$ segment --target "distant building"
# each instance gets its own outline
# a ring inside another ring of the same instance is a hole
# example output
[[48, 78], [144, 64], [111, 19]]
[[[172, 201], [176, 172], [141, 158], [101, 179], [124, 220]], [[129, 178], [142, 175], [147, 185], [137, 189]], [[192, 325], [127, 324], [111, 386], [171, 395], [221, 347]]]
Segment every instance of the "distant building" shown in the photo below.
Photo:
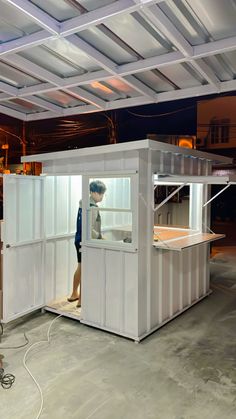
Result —
[[[213, 174], [216, 176], [236, 175], [236, 96], [227, 96], [214, 99], [202, 100], [197, 103], [197, 138], [196, 142], [197, 148], [217, 154], [228, 156], [234, 159], [234, 164], [230, 166], [213, 167]], [[214, 232], [222, 231], [222, 223], [224, 223], [226, 238], [221, 241], [221, 245], [235, 245], [235, 235], [232, 223], [236, 222], [236, 191], [235, 186], [231, 186], [214, 200], [212, 204], [211, 223]], [[219, 185], [211, 185], [212, 196], [216, 195], [223, 187]]]
[[236, 96], [229, 96], [227, 97], [221, 97], [214, 99], [202, 100], [198, 102], [197, 109], [197, 148], [212, 149], [216, 150], [236, 148]]

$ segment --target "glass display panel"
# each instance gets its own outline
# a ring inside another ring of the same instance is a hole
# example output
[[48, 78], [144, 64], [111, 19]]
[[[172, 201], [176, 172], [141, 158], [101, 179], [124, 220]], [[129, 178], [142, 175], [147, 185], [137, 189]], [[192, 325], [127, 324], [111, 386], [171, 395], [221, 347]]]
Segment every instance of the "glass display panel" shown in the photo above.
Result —
[[90, 239], [94, 239], [127, 243], [132, 243], [132, 213], [129, 211], [124, 212], [119, 210], [117, 211], [109, 211], [92, 207], [89, 211], [89, 223], [90, 227], [89, 236]]
[[88, 231], [87, 240], [103, 240], [122, 243], [132, 243], [132, 225], [131, 192], [131, 179], [128, 177], [114, 177], [112, 178], [91, 178], [89, 181], [89, 208], [87, 208]]

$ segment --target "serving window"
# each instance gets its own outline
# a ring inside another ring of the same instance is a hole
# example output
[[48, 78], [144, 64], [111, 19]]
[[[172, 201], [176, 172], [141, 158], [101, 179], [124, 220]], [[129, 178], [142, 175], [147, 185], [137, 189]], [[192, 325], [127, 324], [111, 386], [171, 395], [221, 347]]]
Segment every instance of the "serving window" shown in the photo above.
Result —
[[219, 239], [224, 237], [224, 235], [214, 234], [207, 226], [206, 214], [203, 210], [204, 202], [204, 198], [206, 190], [204, 184], [207, 184], [207, 177], [202, 178], [187, 176], [180, 179], [173, 177], [167, 177], [164, 181], [163, 177], [158, 177], [158, 175], [154, 175], [154, 214], [153, 245], [156, 247], [180, 251], [185, 248]]
[[[155, 212], [155, 224], [166, 226], [170, 226], [184, 228], [190, 228], [190, 222], [189, 218], [190, 210], [190, 185], [186, 185], [177, 192], [163, 205]], [[155, 207], [162, 203], [165, 199], [173, 193], [180, 185], [160, 185], [156, 184], [154, 188], [154, 201]]]

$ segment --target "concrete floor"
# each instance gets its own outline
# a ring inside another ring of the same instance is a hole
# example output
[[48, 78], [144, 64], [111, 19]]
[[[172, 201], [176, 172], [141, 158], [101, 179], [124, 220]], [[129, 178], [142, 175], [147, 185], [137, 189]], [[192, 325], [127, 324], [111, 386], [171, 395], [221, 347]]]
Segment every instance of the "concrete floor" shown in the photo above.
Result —
[[[40, 384], [45, 400], [43, 412], [40, 418], [45, 419], [204, 419], [236, 419], [236, 294], [234, 289], [218, 277], [213, 280], [213, 294], [165, 326], [140, 344], [100, 331], [90, 328], [70, 319], [60, 318], [53, 325], [50, 345], [44, 344], [32, 350], [29, 355], [27, 364]], [[40, 398], [37, 388], [22, 365], [23, 356], [27, 348], [15, 350], [1, 351], [5, 355], [4, 364], [5, 372], [10, 372], [16, 375], [16, 382], [10, 390], [3, 390], [0, 386], [0, 416], [4, 419], [35, 419], [40, 406]], [[24, 342], [23, 332], [25, 331], [31, 343], [46, 338], [47, 328], [56, 315], [36, 313], [23, 320], [19, 320], [7, 326], [0, 345], [17, 345]]]

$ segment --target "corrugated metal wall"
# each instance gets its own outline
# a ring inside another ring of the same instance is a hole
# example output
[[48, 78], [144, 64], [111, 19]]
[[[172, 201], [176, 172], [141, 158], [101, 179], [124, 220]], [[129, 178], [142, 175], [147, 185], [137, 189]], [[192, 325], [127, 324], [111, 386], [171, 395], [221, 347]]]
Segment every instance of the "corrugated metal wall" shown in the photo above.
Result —
[[72, 286], [73, 275], [77, 264], [74, 243], [74, 238], [76, 226], [76, 220], [79, 202], [82, 197], [82, 180], [81, 176], [47, 176], [45, 179], [44, 209], [45, 255], [44, 257], [45, 261], [45, 299], [46, 303], [63, 296], [69, 294]]
[[[209, 292], [209, 271], [208, 266], [209, 244], [202, 244], [179, 251], [163, 250], [151, 247], [151, 276], [150, 285], [151, 291], [150, 300], [147, 301], [147, 310], [149, 311], [150, 323], [147, 324], [146, 333], [161, 326], [163, 324], [194, 303]], [[153, 154], [152, 161], [152, 171], [158, 173], [162, 171], [166, 172], [166, 168], [171, 169], [171, 173], [175, 174], [198, 175], [209, 175], [211, 172], [211, 165], [209, 161], [201, 159], [186, 157], [168, 153], [161, 153]], [[209, 209], [206, 209], [203, 214], [203, 221], [207, 223]], [[206, 186], [204, 193], [207, 194]], [[165, 165], [163, 167], [163, 158]], [[146, 331], [143, 331], [144, 336]]]

